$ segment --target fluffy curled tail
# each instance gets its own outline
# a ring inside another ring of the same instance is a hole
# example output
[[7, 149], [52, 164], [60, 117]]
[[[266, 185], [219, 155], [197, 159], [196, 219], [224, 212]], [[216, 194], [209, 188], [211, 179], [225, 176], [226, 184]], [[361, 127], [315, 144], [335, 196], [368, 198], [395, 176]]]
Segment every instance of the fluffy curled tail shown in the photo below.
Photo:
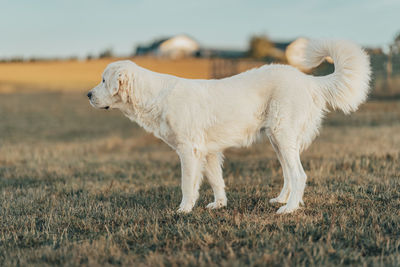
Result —
[[314, 77], [322, 91], [324, 97], [332, 108], [342, 110], [345, 114], [356, 110], [360, 104], [366, 100], [369, 90], [369, 85], [371, 72], [370, 67], [369, 56], [364, 52], [362, 48], [355, 44], [347, 41], [310, 40], [299, 38], [287, 47], [286, 55], [289, 63], [303, 71], [307, 71], [321, 64], [324, 60], [333, 61], [335, 69], [333, 73], [326, 76]]

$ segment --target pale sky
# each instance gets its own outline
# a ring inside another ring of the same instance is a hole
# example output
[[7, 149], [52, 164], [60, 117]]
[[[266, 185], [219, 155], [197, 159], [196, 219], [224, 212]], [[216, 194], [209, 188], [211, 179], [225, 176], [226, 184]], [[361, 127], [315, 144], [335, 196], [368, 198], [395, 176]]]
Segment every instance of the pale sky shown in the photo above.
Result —
[[30, 57], [76, 56], [83, 57], [90, 53], [95, 55], [107, 48], [112, 48], [115, 53], [121, 55], [130, 55], [137, 44], [149, 42], [156, 38], [183, 33], [189, 34], [206, 47], [223, 47], [239, 49], [247, 48], [249, 38], [254, 34], [267, 34], [271, 39], [279, 41], [291, 40], [297, 37], [349, 39], [366, 46], [384, 46], [390, 43], [400, 30], [400, 0], [269, 0], [165, 0], [71, 0], [67, 1], [55, 0], [0, 0], [0, 58], [17, 56]]

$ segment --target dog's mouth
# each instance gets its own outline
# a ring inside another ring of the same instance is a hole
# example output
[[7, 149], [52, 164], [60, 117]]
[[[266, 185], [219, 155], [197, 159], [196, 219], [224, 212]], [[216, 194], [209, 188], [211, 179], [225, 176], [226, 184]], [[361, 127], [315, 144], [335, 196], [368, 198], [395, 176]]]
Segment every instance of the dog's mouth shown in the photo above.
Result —
[[106, 106], [101, 108], [102, 109], [108, 110], [109, 108], [109, 106]]

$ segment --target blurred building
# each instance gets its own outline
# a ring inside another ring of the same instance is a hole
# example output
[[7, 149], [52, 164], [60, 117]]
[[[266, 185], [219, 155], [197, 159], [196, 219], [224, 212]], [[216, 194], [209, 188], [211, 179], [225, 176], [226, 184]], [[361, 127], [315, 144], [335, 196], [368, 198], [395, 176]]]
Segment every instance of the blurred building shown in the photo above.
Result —
[[225, 58], [234, 59], [243, 58], [247, 56], [247, 51], [243, 50], [224, 49], [210, 48], [200, 48], [196, 54], [197, 57], [208, 58]]
[[174, 59], [187, 57], [194, 56], [199, 52], [200, 46], [197, 41], [190, 37], [182, 34], [167, 38], [160, 39], [155, 41], [148, 45], [141, 45], [137, 47], [135, 55], [141, 56], [142, 55], [149, 55], [159, 57]]
[[[201, 47], [196, 55], [203, 58], [213, 58], [234, 59], [247, 58], [252, 56], [249, 50], [241, 50], [227, 49], [207, 48]], [[284, 56], [284, 52], [286, 48], [291, 42], [271, 42], [271, 46], [270, 53], [262, 58], [263, 60], [268, 62], [279, 61], [283, 61]]]
[[[243, 50], [212, 48], [202, 46], [193, 38], [184, 34], [158, 39], [146, 45], [138, 45], [135, 52], [135, 56], [151, 56], [163, 58], [176, 59], [188, 57], [214, 58], [235, 59], [245, 58], [251, 56], [248, 50]], [[291, 43], [289, 42], [271, 42], [271, 46], [270, 53], [262, 59], [266, 61], [282, 61], [286, 47]]]

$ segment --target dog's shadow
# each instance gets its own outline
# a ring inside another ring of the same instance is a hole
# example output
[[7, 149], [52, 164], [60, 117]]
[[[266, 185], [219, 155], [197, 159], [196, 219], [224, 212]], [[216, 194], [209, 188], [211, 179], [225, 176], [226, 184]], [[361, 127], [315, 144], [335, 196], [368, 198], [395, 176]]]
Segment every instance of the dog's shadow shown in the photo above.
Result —
[[247, 188], [246, 191], [252, 192], [248, 194], [241, 189], [233, 190], [227, 192], [228, 202], [228, 206], [218, 209], [209, 209], [205, 207], [214, 199], [210, 186], [202, 186], [200, 192], [200, 196], [196, 204], [191, 213], [183, 214], [176, 213], [182, 196], [180, 186], [154, 186], [146, 189], [141, 189], [131, 193], [121, 192], [115, 191], [107, 193], [100, 193], [96, 196], [96, 200], [121, 209], [151, 211], [160, 214], [165, 213], [172, 214], [176, 214], [180, 216], [187, 216], [206, 213], [224, 215], [233, 213], [248, 214], [255, 214], [259, 213], [266, 214], [275, 214], [276, 210], [278, 206], [269, 203], [269, 199], [273, 197], [265, 192], [259, 192], [260, 188]]

